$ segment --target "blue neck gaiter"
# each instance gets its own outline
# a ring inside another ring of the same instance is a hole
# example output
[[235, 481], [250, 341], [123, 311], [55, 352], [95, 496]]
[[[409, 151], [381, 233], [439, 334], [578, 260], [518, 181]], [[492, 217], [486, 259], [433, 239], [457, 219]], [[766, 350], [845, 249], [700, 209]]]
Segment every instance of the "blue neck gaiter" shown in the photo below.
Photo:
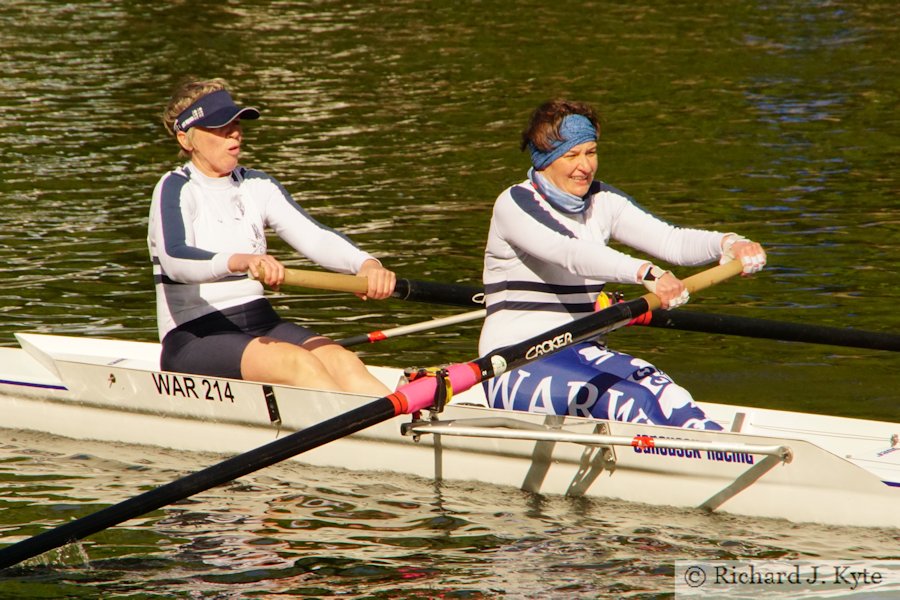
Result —
[[528, 172], [528, 177], [540, 194], [555, 208], [566, 213], [575, 214], [584, 212], [589, 205], [592, 195], [590, 191], [585, 197], [580, 197], [562, 190], [557, 187], [548, 179], [532, 167]]

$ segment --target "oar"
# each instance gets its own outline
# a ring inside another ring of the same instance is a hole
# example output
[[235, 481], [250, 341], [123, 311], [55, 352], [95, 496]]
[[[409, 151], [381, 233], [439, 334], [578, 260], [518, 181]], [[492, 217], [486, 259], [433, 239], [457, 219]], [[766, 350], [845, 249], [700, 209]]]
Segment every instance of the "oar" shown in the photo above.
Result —
[[[479, 288], [469, 286], [403, 279], [398, 279], [392, 296], [401, 299], [427, 303], [434, 303], [458, 306], [479, 306], [484, 302], [478, 299], [484, 296]], [[284, 285], [357, 293], [364, 293], [367, 289], [366, 277], [327, 272], [295, 269], [286, 269]]]
[[[683, 311], [653, 310], [648, 326], [699, 332], [742, 336], [786, 341], [811, 343], [892, 351], [900, 351], [900, 335], [854, 329], [812, 325], [771, 320]], [[637, 324], [642, 324], [643, 319], [639, 319]]]
[[[900, 335], [849, 328], [829, 327], [756, 318], [704, 313], [688, 310], [668, 311], [659, 309], [653, 311], [651, 315], [645, 314], [633, 324], [660, 328], [796, 342], [891, 351], [900, 351]], [[393, 296], [405, 299], [466, 307], [483, 305], [483, 294], [481, 288], [460, 284], [438, 283], [403, 279], [398, 281], [398, 291]], [[337, 275], [342, 278], [361, 279], [353, 276]], [[359, 281], [353, 284], [359, 286]]]
[[[0, 549], [0, 570], [33, 557], [222, 484], [397, 416], [426, 409], [434, 403], [438, 389], [438, 377], [422, 377], [400, 387], [395, 392], [340, 415], [209, 467], [94, 513]], [[625, 324], [637, 316], [660, 306], [658, 298], [651, 293], [638, 298], [617, 304], [524, 341], [501, 349], [470, 362], [451, 365], [445, 369], [446, 379], [444, 383], [452, 394], [465, 391], [485, 380], [589, 337], [610, 331]], [[733, 261], [686, 278], [684, 282], [690, 292], [706, 288], [740, 272], [740, 262]]]
[[384, 330], [375, 331], [364, 334], [360, 334], [336, 341], [340, 345], [346, 347], [366, 343], [371, 343], [408, 334], [421, 332], [483, 318], [487, 315], [485, 308], [473, 311], [449, 316]]

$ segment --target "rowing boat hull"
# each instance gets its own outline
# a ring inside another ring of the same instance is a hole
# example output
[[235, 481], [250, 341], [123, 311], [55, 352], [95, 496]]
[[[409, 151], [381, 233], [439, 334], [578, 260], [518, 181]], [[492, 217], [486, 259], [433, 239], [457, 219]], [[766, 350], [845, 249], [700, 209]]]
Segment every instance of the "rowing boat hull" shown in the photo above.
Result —
[[[418, 435], [401, 435], [401, 428], [413, 420], [408, 416], [398, 417], [295, 457], [306, 464], [373, 471], [388, 471], [449, 480], [475, 480], [548, 494], [587, 495], [784, 519], [856, 526], [900, 527], [900, 447], [891, 440], [900, 430], [897, 424], [703, 403], [705, 411], [732, 432], [710, 432], [503, 411], [475, 405], [484, 402], [479, 389], [457, 395], [439, 416], [439, 424], [473, 428], [467, 435], [431, 434], [428, 421], [417, 424]], [[369, 402], [371, 398], [348, 394], [159, 372], [157, 344], [30, 334], [18, 335], [22, 349], [0, 348], [0, 408], [5, 428], [39, 431], [73, 438], [150, 445], [187, 451], [235, 454], [255, 448], [284, 433], [302, 429]], [[373, 372], [389, 386], [396, 386], [402, 374], [398, 369], [373, 368]], [[513, 439], [521, 432], [536, 431], [549, 432], [549, 439]], [[593, 435], [591, 444], [564, 441], [564, 435]], [[755, 449], [784, 448], [785, 453], [758, 454]], [[615, 439], [638, 440], [622, 446], [601, 442]], [[685, 447], [669, 449], [658, 447], [666, 441]]]

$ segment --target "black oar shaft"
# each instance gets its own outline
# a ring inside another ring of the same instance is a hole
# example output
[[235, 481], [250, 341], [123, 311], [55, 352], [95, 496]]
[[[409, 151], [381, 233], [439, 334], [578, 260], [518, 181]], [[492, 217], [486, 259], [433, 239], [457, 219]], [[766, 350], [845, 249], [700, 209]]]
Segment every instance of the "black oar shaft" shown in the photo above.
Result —
[[480, 287], [404, 279], [398, 279], [392, 296], [400, 299], [426, 303], [432, 303], [466, 307], [482, 306], [483, 302], [483, 295]]
[[19, 542], [0, 549], [0, 569], [9, 567], [28, 559], [62, 546], [230, 481], [394, 417], [397, 413], [394, 404], [386, 398], [382, 398], [335, 417], [171, 482], [124, 501]]
[[[900, 335], [849, 328], [830, 327], [764, 319], [695, 312], [687, 310], [670, 311], [656, 310], [647, 326], [680, 330], [786, 341], [890, 351], [900, 351]], [[438, 303], [459, 306], [480, 306], [483, 299], [481, 288], [459, 284], [439, 284], [423, 281], [400, 280], [397, 287], [403, 291], [395, 293], [395, 297], [417, 301]]]
[[359, 334], [341, 339], [336, 341], [336, 343], [344, 347], [349, 347], [357, 345], [364, 344], [372, 342], [368, 334]]
[[844, 328], [820, 326], [762, 319], [681, 311], [658, 310], [653, 312], [649, 325], [655, 327], [719, 334], [733, 335], [778, 340], [863, 348], [879, 350], [900, 351], [900, 335]]
[[538, 336], [503, 348], [478, 359], [474, 363], [480, 368], [483, 380], [494, 376], [498, 371], [496, 362], [498, 358], [502, 360], [500, 371], [514, 368], [565, 347], [592, 337], [599, 336], [625, 324], [632, 319], [643, 314], [652, 308], [648, 302], [648, 295], [625, 302], [617, 303], [600, 311], [565, 324]]

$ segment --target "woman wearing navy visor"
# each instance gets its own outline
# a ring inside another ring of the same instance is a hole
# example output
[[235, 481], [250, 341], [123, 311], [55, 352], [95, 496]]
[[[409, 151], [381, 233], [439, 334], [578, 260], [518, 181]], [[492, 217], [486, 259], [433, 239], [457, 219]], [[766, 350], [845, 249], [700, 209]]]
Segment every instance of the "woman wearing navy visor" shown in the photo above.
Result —
[[[754, 273], [764, 267], [767, 257], [761, 246], [736, 234], [674, 227], [638, 207], [630, 197], [609, 184], [596, 179], [599, 124], [594, 110], [585, 103], [556, 100], [538, 106], [522, 136], [521, 149], [530, 151], [532, 166], [525, 180], [505, 190], [495, 202], [485, 254], [483, 275], [487, 313], [480, 339], [479, 355], [526, 339], [591, 313], [606, 297], [602, 290], [606, 282], [635, 283], [658, 295], [664, 308], [673, 308], [689, 301], [684, 284], [670, 272], [646, 260], [609, 247], [610, 239], [671, 264], [695, 266], [713, 261], [741, 260], [744, 274]], [[486, 383], [489, 405], [500, 408], [702, 429], [722, 429], [706, 416], [686, 390], [648, 362], [610, 349], [597, 340], [573, 345]]]
[[177, 142], [186, 163], [163, 176], [153, 190], [148, 237], [156, 289], [158, 326], [162, 343], [161, 368], [165, 370], [383, 396], [391, 391], [371, 374], [355, 354], [311, 330], [281, 319], [264, 296], [263, 283], [276, 288], [284, 279], [284, 265], [268, 253], [264, 229], [268, 226], [302, 255], [327, 269], [367, 277], [368, 289], [362, 298], [382, 299], [391, 295], [397, 278], [374, 257], [358, 248], [349, 239], [317, 222], [296, 203], [278, 181], [264, 173], [238, 165], [243, 138], [241, 120], [258, 119], [258, 109], [236, 106], [222, 79], [186, 82], [177, 89], [162, 114], [164, 126]]

